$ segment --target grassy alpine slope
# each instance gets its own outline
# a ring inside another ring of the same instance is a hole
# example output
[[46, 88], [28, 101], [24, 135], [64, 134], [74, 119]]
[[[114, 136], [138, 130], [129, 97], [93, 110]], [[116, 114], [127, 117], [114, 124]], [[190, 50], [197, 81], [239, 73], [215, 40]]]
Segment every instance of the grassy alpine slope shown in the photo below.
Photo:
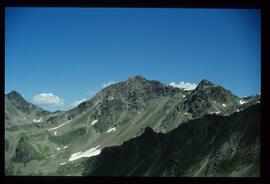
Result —
[[105, 148], [99, 156], [88, 159], [84, 164], [85, 170], [83, 175], [100, 176], [199, 176], [203, 177], [208, 176], [259, 176], [260, 172], [259, 168], [260, 164], [260, 105], [254, 105], [241, 112], [232, 114], [231, 116], [224, 117], [216, 115], [207, 115], [199, 119], [189, 121], [180, 125], [179, 127], [166, 134], [154, 132], [151, 128], [146, 128], [144, 133], [140, 136], [132, 139], [119, 146]]

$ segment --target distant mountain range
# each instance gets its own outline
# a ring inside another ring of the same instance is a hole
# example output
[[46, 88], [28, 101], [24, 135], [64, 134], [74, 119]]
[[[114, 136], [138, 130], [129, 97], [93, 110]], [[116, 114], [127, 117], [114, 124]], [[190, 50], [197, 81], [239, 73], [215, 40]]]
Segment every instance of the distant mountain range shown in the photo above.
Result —
[[154, 80], [147, 80], [141, 76], [136, 76], [119, 83], [113, 84], [103, 89], [91, 99], [80, 104], [71, 110], [50, 112], [28, 102], [15, 90], [5, 96], [5, 175], [57, 175], [64, 176], [68, 175], [113, 176], [224, 176], [260, 176], [260, 166], [260, 94], [243, 98], [239, 98], [223, 87], [203, 79], [194, 90], [186, 90], [163, 84]]

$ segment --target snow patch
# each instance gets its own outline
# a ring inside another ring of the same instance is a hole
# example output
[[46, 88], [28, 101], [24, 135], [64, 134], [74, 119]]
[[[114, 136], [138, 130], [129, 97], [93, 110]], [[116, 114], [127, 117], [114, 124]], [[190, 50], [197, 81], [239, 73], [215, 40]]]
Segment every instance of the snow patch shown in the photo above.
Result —
[[113, 131], [114, 133], [116, 130], [116, 128], [114, 126], [113, 128], [109, 128], [107, 131], [107, 133], [109, 133]]
[[188, 115], [188, 113], [186, 112], [183, 114]]
[[65, 165], [67, 163], [65, 162], [61, 163], [59, 164], [61, 165]]
[[240, 112], [238, 108], [236, 111], [239, 112]]
[[99, 120], [93, 120], [91, 124], [92, 125], [96, 124], [98, 121]]
[[257, 101], [257, 103], [260, 103], [260, 101]]
[[225, 106], [226, 108], [226, 104], [222, 104], [224, 108]]
[[57, 131], [55, 131], [54, 133], [55, 137], [57, 135]]
[[101, 149], [97, 149], [101, 146], [97, 146], [97, 147], [92, 148], [84, 152], [79, 152], [72, 154], [71, 155], [71, 156], [68, 161], [72, 161], [85, 157], [90, 157], [98, 155], [101, 153]]
[[64, 146], [64, 149], [68, 148], [68, 146]]
[[37, 123], [39, 122], [42, 122], [43, 117], [41, 117], [41, 118], [37, 120], [35, 119], [32, 120]]
[[241, 99], [239, 102], [241, 104], [247, 103], [247, 102]]
[[26, 116], [25, 118], [24, 116], [24, 120], [27, 120]]
[[187, 96], [185, 95], [181, 96], [184, 98]]
[[220, 112], [221, 111], [217, 111], [216, 113], [215, 111], [215, 114], [219, 114]]
[[62, 149], [59, 147], [57, 147], [58, 152], [60, 150]]
[[140, 110], [138, 113], [141, 114]]
[[68, 121], [56, 127], [49, 129], [48, 130], [48, 131], [55, 130], [71, 122], [71, 120]]

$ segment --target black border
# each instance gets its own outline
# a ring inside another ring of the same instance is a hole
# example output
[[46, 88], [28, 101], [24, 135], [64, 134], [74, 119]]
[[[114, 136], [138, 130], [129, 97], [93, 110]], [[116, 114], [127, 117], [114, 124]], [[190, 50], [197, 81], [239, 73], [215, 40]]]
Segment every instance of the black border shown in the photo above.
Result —
[[[2, 111], [1, 116], [1, 142], [2, 149], [0, 159], [1, 157], [1, 179], [6, 183], [50, 183], [92, 183], [107, 183], [111, 184], [118, 183], [197, 183], [266, 183], [270, 172], [268, 171], [270, 166], [269, 159], [269, 153], [267, 149], [269, 140], [265, 137], [269, 134], [269, 125], [270, 121], [267, 121], [266, 113], [270, 110], [269, 101], [269, 87], [270, 83], [269, 72], [270, 67], [269, 65], [270, 59], [269, 55], [270, 51], [269, 46], [269, 16], [269, 9], [266, 3], [267, 0], [190, 0], [144, 0], [146, 1], [140, 0], [81, 0], [17, 0], [4, 0], [0, 2], [0, 45], [1, 69], [0, 74], [2, 90], [2, 97], [0, 102]], [[101, 7], [138, 8], [228, 8], [232, 9], [237, 8], [261, 9], [261, 85], [261, 104], [262, 108], [261, 135], [261, 176], [258, 178], [198, 178], [176, 177], [171, 178], [141, 177], [55, 177], [47, 176], [43, 177], [31, 176], [4, 176], [4, 95], [4, 87], [5, 49], [5, 7]]]
[[33, 0], [3, 0], [4, 4], [8, 6], [36, 6], [69, 7], [75, 7], [73, 6], [80, 7], [153, 7], [157, 8], [159, 7], [163, 8], [176, 7], [186, 7], [215, 8], [260, 8], [263, 0], [177, 0], [137, 0], [41, 0], [37, 1]]

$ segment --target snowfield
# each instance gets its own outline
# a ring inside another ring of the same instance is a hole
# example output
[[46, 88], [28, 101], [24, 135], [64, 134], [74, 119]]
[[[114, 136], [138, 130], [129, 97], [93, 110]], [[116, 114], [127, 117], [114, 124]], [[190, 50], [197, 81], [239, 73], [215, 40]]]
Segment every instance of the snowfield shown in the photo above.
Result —
[[72, 161], [85, 157], [90, 157], [98, 155], [101, 153], [101, 149], [97, 149], [101, 146], [99, 144], [99, 146], [92, 148], [84, 152], [79, 152], [72, 154], [71, 155], [71, 156], [68, 161]]
[[34, 118], [33, 121], [37, 123], [38, 122], [42, 122], [43, 117], [41, 117], [41, 118], [37, 120]]
[[71, 122], [71, 120], [68, 121], [56, 127], [49, 129], [48, 130], [48, 131], [55, 130]]
[[93, 125], [97, 123], [98, 121], [99, 120], [95, 120], [93, 121], [92, 121], [91, 125]]
[[114, 126], [113, 128], [109, 128], [107, 131], [107, 133], [109, 133], [113, 131], [114, 132], [117, 130]]
[[224, 108], [225, 106], [226, 108], [226, 104], [222, 104]]
[[246, 101], [242, 100], [240, 100], [239, 103], [241, 104], [248, 103]]

